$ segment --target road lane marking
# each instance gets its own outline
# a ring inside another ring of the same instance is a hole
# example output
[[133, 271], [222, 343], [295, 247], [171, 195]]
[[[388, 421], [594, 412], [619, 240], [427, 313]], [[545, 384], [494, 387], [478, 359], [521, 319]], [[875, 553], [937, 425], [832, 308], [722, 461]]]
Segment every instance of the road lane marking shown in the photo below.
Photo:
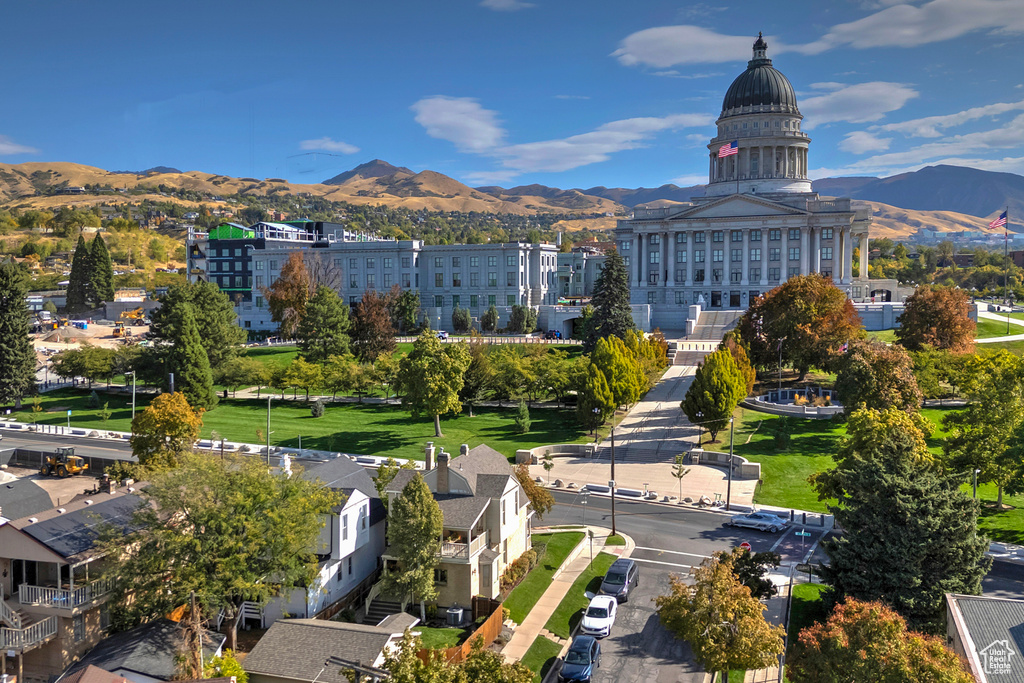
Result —
[[793, 528], [787, 528], [786, 530], [772, 546], [769, 550], [769, 552], [774, 552], [776, 549], [782, 542], [792, 529]]
[[634, 550], [640, 550], [651, 551], [661, 553], [669, 553], [689, 556], [704, 559], [706, 559], [711, 556], [669, 550], [656, 548], [636, 546]]
[[666, 566], [682, 568], [688, 569], [692, 569], [694, 565], [690, 565], [651, 560], [640, 558], [630, 557], [633, 561], [646, 563]]

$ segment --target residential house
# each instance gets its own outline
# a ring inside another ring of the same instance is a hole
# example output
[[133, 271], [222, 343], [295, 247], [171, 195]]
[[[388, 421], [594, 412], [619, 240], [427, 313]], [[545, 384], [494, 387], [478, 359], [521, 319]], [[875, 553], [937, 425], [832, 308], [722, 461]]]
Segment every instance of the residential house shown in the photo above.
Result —
[[300, 473], [303, 478], [320, 481], [342, 495], [344, 500], [327, 519], [320, 536], [319, 571], [316, 581], [310, 587], [294, 589], [291, 594], [274, 599], [262, 611], [261, 626], [266, 627], [287, 616], [309, 618], [328, 610], [332, 613], [362, 600], [377, 578], [385, 545], [385, 511], [373, 481], [366, 469], [347, 456], [340, 457], [311, 467]]
[[293, 683], [299, 681], [309, 683], [349, 683], [342, 667], [336, 663], [329, 663], [328, 659], [334, 657], [362, 667], [378, 668], [383, 664], [384, 654], [400, 640], [405, 630], [418, 623], [418, 619], [406, 614], [396, 614], [377, 625], [356, 624], [312, 619], [290, 619], [276, 622], [245, 658], [243, 664], [251, 683]]
[[[436, 457], [437, 467], [432, 467], [435, 451], [431, 442], [426, 449], [427, 471], [422, 475], [444, 516], [439, 565], [435, 575], [438, 592], [437, 604], [442, 607], [470, 606], [475, 595], [497, 600], [500, 593], [500, 578], [510, 564], [532, 546], [530, 520], [533, 514], [528, 498], [504, 455], [483, 444], [470, 450], [466, 444], [460, 447], [460, 456], [453, 459], [441, 449]], [[393, 499], [417, 473], [401, 469], [386, 491], [389, 500]]]
[[946, 625], [947, 644], [967, 662], [970, 672], [979, 682], [1024, 683], [1024, 600], [955, 594], [947, 594]]
[[16, 668], [20, 681], [30, 683], [36, 681], [44, 682], [59, 674], [101, 640], [109, 624], [105, 603], [113, 585], [108, 581], [99, 579], [102, 556], [93, 548], [101, 527], [128, 528], [134, 511], [142, 500], [129, 489], [119, 491], [108, 485], [107, 490], [78, 496], [61, 506], [14, 519], [0, 518], [0, 656], [8, 657], [9, 671]]
[[[166, 618], [146, 623], [130, 630], [114, 634], [103, 640], [78, 662], [70, 667], [62, 681], [72, 677], [84, 670], [97, 668], [125, 678], [133, 683], [153, 683], [157, 681], [169, 681], [178, 677], [177, 660], [183, 645], [182, 633], [178, 623]], [[226, 637], [220, 633], [206, 629], [202, 637], [204, 660], [221, 655]]]

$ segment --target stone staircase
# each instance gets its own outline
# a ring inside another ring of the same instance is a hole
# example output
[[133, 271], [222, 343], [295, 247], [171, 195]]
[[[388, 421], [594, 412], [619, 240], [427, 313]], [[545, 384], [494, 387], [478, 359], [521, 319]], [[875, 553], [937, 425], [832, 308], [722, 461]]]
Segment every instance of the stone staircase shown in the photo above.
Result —
[[389, 601], [378, 598], [374, 598], [371, 603], [364, 618], [364, 623], [376, 625], [387, 617], [402, 612], [401, 603], [397, 601]]
[[726, 332], [734, 328], [744, 311], [701, 311], [693, 333], [688, 339], [696, 340], [720, 341]]

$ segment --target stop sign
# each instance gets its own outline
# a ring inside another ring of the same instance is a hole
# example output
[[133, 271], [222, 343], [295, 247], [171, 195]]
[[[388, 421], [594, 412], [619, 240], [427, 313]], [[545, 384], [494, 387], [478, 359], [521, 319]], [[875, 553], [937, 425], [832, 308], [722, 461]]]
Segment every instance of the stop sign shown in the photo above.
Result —
[[744, 550], [751, 551], [751, 545], [747, 542], [745, 541], [741, 543], [739, 547]]

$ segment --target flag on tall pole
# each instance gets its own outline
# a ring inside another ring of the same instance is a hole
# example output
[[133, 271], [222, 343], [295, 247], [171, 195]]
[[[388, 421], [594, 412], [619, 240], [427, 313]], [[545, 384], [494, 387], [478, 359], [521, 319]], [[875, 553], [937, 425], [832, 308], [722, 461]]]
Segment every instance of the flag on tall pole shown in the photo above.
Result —
[[729, 156], [738, 154], [738, 141], [732, 141], [732, 142], [719, 148], [718, 153], [718, 158], [724, 158]]
[[[1007, 226], [1008, 218], [1008, 209], [1000, 214], [1001, 215], [989, 223], [988, 228], [993, 230], [998, 228]], [[720, 154], [721, 157], [721, 151]]]

